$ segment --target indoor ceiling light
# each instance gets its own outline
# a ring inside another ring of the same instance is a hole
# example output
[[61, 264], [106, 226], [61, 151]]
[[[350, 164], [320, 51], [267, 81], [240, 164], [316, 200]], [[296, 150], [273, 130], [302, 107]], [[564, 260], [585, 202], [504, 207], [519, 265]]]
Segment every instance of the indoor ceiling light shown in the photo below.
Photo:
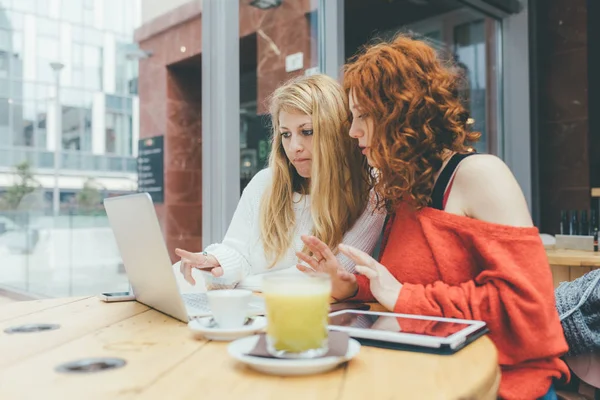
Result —
[[251, 0], [250, 5], [263, 10], [277, 7], [281, 5], [283, 0]]

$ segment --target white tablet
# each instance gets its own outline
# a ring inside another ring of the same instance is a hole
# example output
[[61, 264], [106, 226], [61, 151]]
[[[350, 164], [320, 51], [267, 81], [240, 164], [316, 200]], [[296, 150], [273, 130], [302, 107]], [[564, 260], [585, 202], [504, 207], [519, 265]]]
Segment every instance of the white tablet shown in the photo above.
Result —
[[453, 353], [487, 332], [486, 324], [482, 321], [456, 319], [394, 313], [353, 310], [344, 310], [331, 313], [329, 328], [333, 330], [343, 331], [367, 344], [381, 347], [423, 351], [424, 348], [436, 353]]

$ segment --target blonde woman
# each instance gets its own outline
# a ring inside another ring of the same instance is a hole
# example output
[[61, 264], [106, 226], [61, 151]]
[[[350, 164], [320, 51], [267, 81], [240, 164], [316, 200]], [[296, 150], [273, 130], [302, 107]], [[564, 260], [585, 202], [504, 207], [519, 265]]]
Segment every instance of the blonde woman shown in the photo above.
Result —
[[[301, 274], [296, 268], [298, 252], [306, 251], [301, 236], [314, 235], [332, 249], [343, 243], [356, 247], [367, 253], [371, 253], [379, 237], [385, 216], [379, 211], [375, 211], [374, 200], [370, 198], [367, 163], [358, 146], [349, 136], [349, 113], [346, 95], [335, 80], [325, 75], [295, 78], [274, 91], [270, 99], [270, 111], [273, 129], [272, 146], [268, 168], [261, 171], [253, 178], [244, 190], [225, 237], [221, 243], [208, 246], [202, 253], [193, 253], [177, 248], [176, 253], [181, 257], [180, 270], [186, 280], [194, 286], [193, 268], [211, 272], [205, 275], [208, 287], [244, 287], [259, 290], [261, 274], [280, 273]], [[350, 272], [354, 271], [354, 262], [338, 253], [340, 264]]]

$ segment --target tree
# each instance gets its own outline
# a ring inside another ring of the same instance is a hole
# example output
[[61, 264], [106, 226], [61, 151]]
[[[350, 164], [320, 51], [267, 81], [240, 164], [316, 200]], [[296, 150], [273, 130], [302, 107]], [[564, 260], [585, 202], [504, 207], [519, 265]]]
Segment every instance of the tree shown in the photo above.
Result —
[[76, 197], [76, 201], [80, 209], [91, 211], [98, 207], [102, 199], [101, 192], [97, 189], [97, 185], [93, 178], [88, 178], [84, 184], [82, 190], [77, 193]]
[[23, 162], [15, 166], [15, 172], [17, 176], [16, 182], [10, 187], [6, 191], [0, 199], [0, 209], [16, 210], [27, 195], [35, 191], [39, 187], [39, 183], [34, 178], [29, 163], [26, 161]]

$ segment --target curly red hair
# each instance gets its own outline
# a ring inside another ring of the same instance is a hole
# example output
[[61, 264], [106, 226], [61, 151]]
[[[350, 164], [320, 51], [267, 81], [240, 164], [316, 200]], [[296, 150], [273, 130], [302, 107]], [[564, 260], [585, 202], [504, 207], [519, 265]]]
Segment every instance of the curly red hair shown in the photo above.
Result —
[[380, 206], [385, 205], [391, 211], [402, 201], [411, 199], [418, 209], [429, 204], [435, 176], [442, 164], [442, 150], [448, 150], [461, 153], [470, 151], [468, 144], [476, 142], [481, 135], [477, 132], [470, 132], [467, 126], [468, 112], [461, 103], [459, 92], [461, 81], [458, 71], [442, 62], [434, 49], [424, 42], [402, 35], [392, 41], [372, 45], [356, 56], [345, 67], [344, 88], [348, 93], [352, 92], [356, 101], [367, 116], [373, 119], [375, 128], [370, 146], [370, 155], [379, 173], [374, 188], [380, 200]]

